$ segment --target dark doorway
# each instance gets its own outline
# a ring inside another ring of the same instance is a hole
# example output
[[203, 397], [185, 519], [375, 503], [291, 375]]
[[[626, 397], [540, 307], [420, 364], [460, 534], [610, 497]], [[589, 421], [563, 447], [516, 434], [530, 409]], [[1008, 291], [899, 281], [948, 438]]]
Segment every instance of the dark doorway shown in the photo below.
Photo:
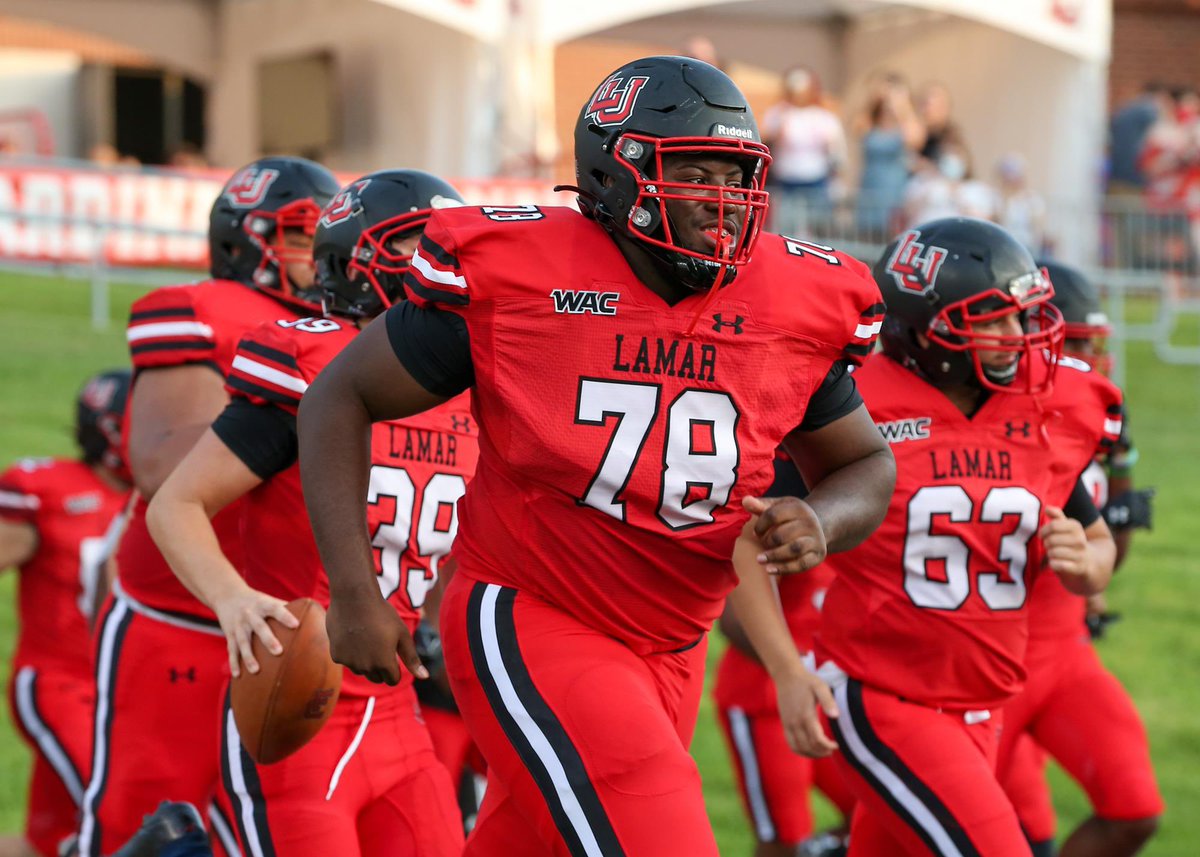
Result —
[[175, 74], [159, 70], [115, 69], [114, 74], [114, 144], [121, 155], [133, 156], [144, 164], [167, 164], [180, 151], [202, 152], [205, 139], [204, 120], [205, 107], [204, 90], [192, 81]]

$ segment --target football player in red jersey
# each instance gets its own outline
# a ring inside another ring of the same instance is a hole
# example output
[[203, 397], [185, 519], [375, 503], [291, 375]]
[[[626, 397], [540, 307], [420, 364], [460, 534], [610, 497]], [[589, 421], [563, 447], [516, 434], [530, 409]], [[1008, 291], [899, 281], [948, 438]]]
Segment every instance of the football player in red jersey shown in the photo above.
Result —
[[[422, 412], [469, 388], [481, 436], [479, 469], [463, 500], [454, 574], [440, 610], [448, 676], [462, 715], [488, 766], [488, 787], [466, 854], [713, 855], [717, 852], [689, 745], [701, 693], [706, 635], [735, 581], [729, 558], [750, 506], [763, 512], [763, 567], [796, 572], [858, 542], [879, 522], [893, 484], [893, 463], [845, 368], [870, 350], [883, 308], [865, 266], [826, 247], [759, 232], [768, 201], [761, 185], [769, 160], [744, 96], [727, 76], [700, 60], [652, 56], [610, 74], [580, 112], [575, 146], [581, 210], [504, 205], [434, 212], [405, 281], [410, 296], [354, 340], [313, 383], [300, 409], [301, 468], [309, 513], [334, 594], [328, 620], [334, 657], [372, 680], [395, 684], [404, 668], [425, 675], [407, 630], [375, 588], [369, 541], [358, 522], [370, 467], [365, 435], [370, 422]], [[782, 441], [813, 489], [806, 499], [762, 500]]]
[[[1044, 780], [1043, 748], [1085, 789], [1095, 813], [1068, 836], [1060, 852], [1066, 857], [1123, 856], [1135, 854], [1153, 835], [1164, 806], [1153, 772], [1145, 729], [1131, 699], [1115, 676], [1104, 668], [1085, 629], [1086, 601], [1067, 591], [1054, 575], [1040, 577], [1030, 596], [1030, 639], [1026, 657], [1028, 677], [1023, 691], [1006, 705], [997, 771], [1038, 857], [1054, 854], [1054, 812]], [[1105, 340], [1109, 332], [1096, 289], [1080, 270], [1057, 263], [1045, 264], [1055, 290], [1053, 301], [1063, 314], [1066, 325], [1065, 353], [1107, 375]], [[1096, 506], [1102, 510], [1116, 537], [1118, 566], [1127, 549], [1133, 526], [1148, 524], [1148, 514], [1129, 514], [1129, 509], [1149, 510], [1148, 492], [1134, 492], [1129, 471], [1134, 454], [1123, 420], [1121, 437], [1104, 455], [1091, 462], [1082, 477]]]
[[[368, 322], [403, 295], [403, 274], [431, 210], [463, 204], [453, 187], [426, 172], [391, 169], [366, 175], [341, 190], [318, 220], [313, 250], [330, 317], [275, 321], [244, 336], [226, 382], [232, 401], [158, 492], [146, 517], [152, 533], [180, 580], [215, 613], [224, 632], [232, 674], [260, 669], [249, 644], [255, 633], [275, 655], [282, 649], [264, 619], [271, 616], [290, 628], [298, 624], [284, 606], [291, 599], [309, 595], [328, 605], [329, 589], [306, 519], [296, 456], [295, 412], [314, 377]], [[232, 801], [242, 852], [251, 857], [324, 854], [454, 857], [462, 851], [463, 834], [451, 779], [435, 754], [410, 681], [388, 689], [347, 674], [330, 720], [310, 743], [280, 762], [258, 766], [243, 749], [229, 705], [223, 713], [222, 782]], [[456, 504], [476, 466], [478, 440], [465, 396], [418, 417], [374, 426], [365, 522], [371, 534], [377, 590], [410, 631], [415, 630], [423, 604], [458, 530]], [[227, 505], [245, 497], [240, 567], [223, 554], [211, 521]]]
[[77, 459], [23, 459], [0, 475], [0, 570], [15, 566], [19, 572], [18, 613], [20, 624], [9, 691], [14, 721], [34, 752], [24, 840], [0, 838], [0, 854], [35, 854], [57, 857], [59, 843], [75, 833], [91, 755], [91, 727], [94, 693], [90, 651], [90, 628], [98, 587], [103, 585], [106, 532], [123, 507], [130, 485], [121, 454], [121, 428], [130, 379], [129, 371], [117, 370], [94, 375], [83, 387], [76, 405], [76, 438], [82, 455]]
[[1120, 392], [1100, 374], [1058, 360], [1064, 331], [1060, 314], [1050, 305], [1051, 283], [1020, 243], [994, 223], [950, 217], [911, 228], [889, 246], [873, 270], [889, 310], [882, 329], [883, 353], [873, 356], [854, 377], [881, 433], [892, 445], [898, 468], [897, 485], [885, 523], [857, 549], [828, 558], [835, 575], [825, 599], [815, 650], [818, 673], [831, 683], [839, 715], [830, 719], [841, 768], [858, 799], [850, 833], [850, 854], [1028, 855], [1029, 847], [994, 772], [1003, 705], [1023, 683], [1029, 594], [1039, 577], [1053, 573], [1069, 590], [1083, 595], [1102, 590], [1112, 572], [1115, 543], [1078, 478], [1100, 448], [1115, 441], [1120, 429]]
[[[829, 843], [843, 837], [855, 802], [831, 758], [812, 759], [790, 751], [774, 687], [734, 609], [727, 607], [719, 626], [730, 642], [718, 665], [713, 690], [720, 725], [733, 760], [743, 804], [757, 839], [755, 857], [795, 857], [798, 845], [813, 832], [813, 818], [809, 795], [815, 785], [841, 813], [846, 825], [821, 837]], [[821, 605], [833, 574], [824, 563], [800, 575], [785, 576], [778, 581], [778, 597], [797, 650], [806, 653], [811, 651], [813, 635], [819, 625]], [[806, 490], [791, 460], [781, 452], [775, 462], [776, 479], [767, 495], [804, 497]]]
[[[128, 459], [140, 498], [118, 552], [119, 577], [99, 623], [96, 642], [97, 692], [92, 773], [85, 794], [80, 840], [83, 857], [110, 853], [133, 834], [164, 798], [206, 807], [219, 784], [219, 713], [226, 674], [223, 638], [214, 615], [177, 582], [144, 525], [146, 506], [164, 480], [229, 400], [222, 383], [243, 333], [282, 314], [301, 316], [319, 312], [319, 298], [313, 294], [312, 236], [320, 210], [339, 189], [335, 177], [322, 166], [296, 157], [263, 158], [238, 171], [226, 184], [212, 207], [209, 227], [211, 280], [157, 289], [133, 304], [127, 334], [134, 370], [127, 430]], [[218, 519], [216, 529], [229, 555], [239, 557], [239, 508], [230, 508]], [[214, 816], [215, 833], [230, 842], [228, 823]]]

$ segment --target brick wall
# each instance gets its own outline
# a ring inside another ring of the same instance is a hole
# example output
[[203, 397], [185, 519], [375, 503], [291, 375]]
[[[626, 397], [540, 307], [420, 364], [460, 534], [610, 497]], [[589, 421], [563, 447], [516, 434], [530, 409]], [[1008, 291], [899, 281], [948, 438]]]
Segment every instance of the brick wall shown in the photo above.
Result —
[[1160, 81], [1169, 85], [1186, 84], [1200, 87], [1200, 0], [1116, 0], [1114, 7], [1112, 55], [1109, 78], [1109, 105], [1120, 104], [1136, 93], [1146, 81]]

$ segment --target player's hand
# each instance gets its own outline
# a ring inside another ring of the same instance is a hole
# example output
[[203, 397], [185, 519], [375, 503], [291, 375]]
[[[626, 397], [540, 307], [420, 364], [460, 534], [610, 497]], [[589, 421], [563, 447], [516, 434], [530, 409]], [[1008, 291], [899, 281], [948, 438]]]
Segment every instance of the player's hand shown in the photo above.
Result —
[[828, 718], [838, 717], [838, 710], [829, 687], [823, 680], [806, 669], [782, 679], [776, 679], [775, 684], [781, 720], [789, 747], [795, 752], [810, 758], [822, 758], [829, 755], [838, 748], [838, 744], [827, 736], [821, 723], [818, 709], [825, 712]]
[[334, 597], [325, 620], [333, 660], [373, 682], [394, 686], [400, 682], [400, 662], [417, 678], [426, 679], [429, 675], [418, 654], [411, 634], [395, 608], [382, 599], [376, 591], [361, 598]]
[[1088, 544], [1083, 525], [1077, 520], [1067, 517], [1061, 508], [1047, 507], [1046, 511], [1048, 520], [1039, 531], [1039, 536], [1044, 544], [1048, 566], [1059, 575], [1070, 577], [1084, 577], [1088, 574], [1090, 566], [1088, 550]]
[[284, 650], [265, 619], [272, 618], [289, 628], [297, 628], [300, 622], [286, 607], [287, 602], [248, 587], [214, 604], [214, 611], [226, 638], [231, 675], [235, 678], [239, 676], [242, 662], [251, 675], [259, 671], [260, 666], [253, 654], [252, 637], [256, 635], [272, 655], [280, 655]]
[[772, 498], [746, 497], [743, 501], [744, 508], [757, 517], [755, 531], [764, 550], [756, 557], [770, 574], [803, 572], [821, 563], [827, 555], [827, 544], [821, 523], [813, 509], [804, 501], [795, 497]]

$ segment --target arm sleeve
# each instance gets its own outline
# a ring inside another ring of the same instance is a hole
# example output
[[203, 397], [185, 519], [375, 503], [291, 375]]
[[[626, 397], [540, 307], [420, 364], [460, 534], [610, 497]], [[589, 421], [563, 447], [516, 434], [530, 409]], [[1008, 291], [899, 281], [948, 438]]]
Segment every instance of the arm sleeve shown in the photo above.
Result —
[[264, 480], [288, 468], [297, 460], [298, 450], [295, 415], [273, 405], [255, 404], [244, 398], [234, 398], [212, 425], [213, 430], [222, 441], [251, 471]]
[[245, 335], [240, 342], [226, 381], [226, 389], [233, 400], [243, 399], [257, 405], [272, 405], [282, 409], [294, 417], [298, 410], [301, 399], [308, 386], [308, 381], [298, 364], [294, 343], [277, 333], [274, 324], [266, 323]]
[[22, 479], [22, 472], [19, 465], [15, 465], [0, 476], [0, 518], [19, 523], [37, 524], [38, 513], [42, 505], [40, 495]]
[[1064, 507], [1064, 512], [1067, 517], [1077, 520], [1086, 528], [1100, 517], [1100, 512], [1096, 507], [1089, 492], [1081, 477], [1076, 483], [1071, 495]]
[[160, 288], [144, 296], [133, 304], [125, 333], [135, 371], [192, 364], [206, 365], [218, 372], [222, 371], [215, 360], [216, 336], [212, 326], [206, 322], [197, 308], [197, 299], [190, 286]]
[[862, 405], [863, 401], [845, 361], [836, 361], [828, 372], [824, 381], [810, 399], [802, 422], [798, 428], [802, 431], [813, 431], [821, 428], [852, 412]]
[[397, 357], [414, 379], [430, 392], [441, 396], [452, 397], [474, 385], [474, 370], [470, 348], [469, 334], [465, 320], [457, 313], [440, 310], [432, 306], [421, 307], [409, 300], [395, 305], [386, 312], [385, 323], [390, 342]]

